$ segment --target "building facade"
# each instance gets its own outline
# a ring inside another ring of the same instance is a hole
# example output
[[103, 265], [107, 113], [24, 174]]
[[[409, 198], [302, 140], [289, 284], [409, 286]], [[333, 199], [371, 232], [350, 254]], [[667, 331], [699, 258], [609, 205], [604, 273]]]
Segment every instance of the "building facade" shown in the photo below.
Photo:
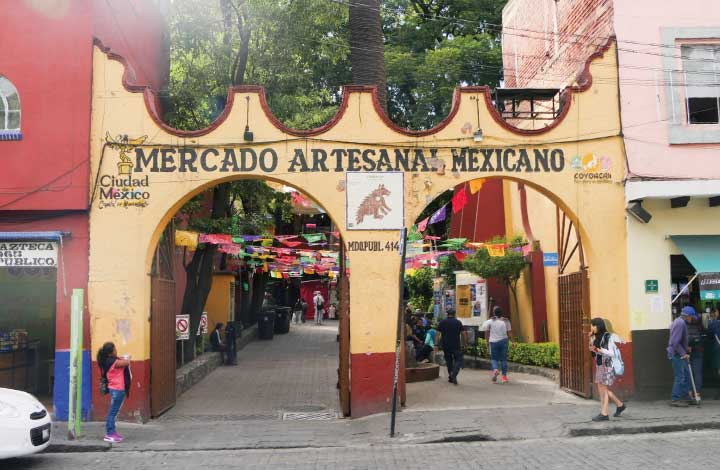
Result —
[[606, 0], [545, 1], [511, 0], [504, 9], [503, 52], [506, 86], [557, 88], [579, 82], [578, 74], [582, 69], [582, 58], [593, 54], [608, 37], [615, 37], [617, 43], [620, 116], [627, 163], [625, 179], [628, 289], [628, 304], [624, 309], [630, 320], [633, 351], [631, 364], [635, 372], [635, 391], [638, 397], [659, 398], [668, 397], [673, 373], [665, 357], [669, 323], [685, 304], [691, 304], [700, 314], [717, 306], [717, 299], [702, 291], [699, 281], [720, 270], [720, 209], [720, 162], [716, 159], [720, 148], [720, 70], [718, 53], [720, 41], [720, 5], [709, 0], [692, 0], [677, 8], [658, 8], [657, 3], [648, 1]]
[[[87, 289], [88, 271], [88, 209], [90, 172], [89, 155], [93, 38], [100, 38], [128, 56], [134, 67], [134, 80], [161, 88], [167, 72], [163, 14], [164, 2], [83, 0], [48, 2], [22, 0], [3, 10], [4, 24], [0, 36], [0, 156], [2, 167], [0, 174], [0, 265], [0, 329], [5, 343], [0, 354], [1, 368], [12, 368], [12, 373], [0, 372], [0, 386], [25, 389], [39, 395], [61, 420], [67, 417], [70, 326], [70, 299], [73, 289]], [[83, 360], [83, 415], [89, 417], [91, 390], [90, 318], [86, 308]]]

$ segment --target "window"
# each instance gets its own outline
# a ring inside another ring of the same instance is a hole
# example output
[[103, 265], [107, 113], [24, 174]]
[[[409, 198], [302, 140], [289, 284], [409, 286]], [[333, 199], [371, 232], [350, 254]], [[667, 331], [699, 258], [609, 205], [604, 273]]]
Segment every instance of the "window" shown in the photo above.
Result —
[[20, 125], [21, 112], [19, 95], [13, 84], [6, 78], [0, 75], [0, 140], [21, 140]]
[[682, 61], [685, 89], [687, 120], [688, 124], [720, 124], [720, 44], [694, 44], [681, 46]]

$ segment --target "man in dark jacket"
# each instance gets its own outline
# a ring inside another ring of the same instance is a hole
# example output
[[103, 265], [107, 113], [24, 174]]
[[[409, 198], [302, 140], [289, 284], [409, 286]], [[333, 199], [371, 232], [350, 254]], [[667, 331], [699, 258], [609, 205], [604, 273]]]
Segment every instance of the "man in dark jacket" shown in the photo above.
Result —
[[210, 336], [210, 340], [211, 346], [212, 351], [220, 352], [221, 359], [221, 363], [225, 363], [224, 357], [224, 353], [226, 350], [226, 345], [222, 342], [221, 332], [223, 327], [223, 323], [217, 323], [213, 331]]
[[467, 342], [466, 332], [463, 329], [462, 323], [456, 318], [454, 309], [447, 309], [447, 318], [440, 322], [437, 329], [440, 334], [440, 338], [448, 371], [448, 382], [458, 385], [457, 376], [462, 366], [462, 358], [461, 335], [465, 335], [465, 341]]

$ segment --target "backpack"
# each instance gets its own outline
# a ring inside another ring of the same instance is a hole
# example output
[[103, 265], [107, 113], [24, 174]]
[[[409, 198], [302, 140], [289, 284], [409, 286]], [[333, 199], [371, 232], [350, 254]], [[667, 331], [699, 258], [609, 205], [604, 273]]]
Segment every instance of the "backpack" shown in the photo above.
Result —
[[[624, 373], [624, 363], [622, 359], [621, 353], [618, 347], [613, 340], [611, 352], [613, 353], [612, 362], [613, 371], [616, 376], [622, 376]], [[607, 342], [610, 343], [610, 340]]]

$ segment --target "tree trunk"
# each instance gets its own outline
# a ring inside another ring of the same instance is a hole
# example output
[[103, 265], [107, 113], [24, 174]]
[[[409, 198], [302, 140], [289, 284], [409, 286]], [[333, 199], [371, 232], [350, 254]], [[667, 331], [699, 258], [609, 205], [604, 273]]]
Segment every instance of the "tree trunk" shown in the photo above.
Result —
[[[194, 351], [194, 346], [199, 338], [196, 334], [204, 307], [211, 289], [215, 257], [218, 246], [207, 244], [202, 249], [198, 248], [194, 253], [191, 262], [185, 267], [187, 279], [186, 287], [183, 298], [182, 313], [190, 315], [190, 327], [191, 339], [188, 344], [192, 347], [185, 347], [184, 358], [186, 362], [193, 359]], [[224, 217], [226, 213], [226, 207], [228, 199], [228, 182], [215, 187], [213, 191], [213, 204], [211, 218], [216, 219]]]
[[383, 109], [387, 110], [387, 86], [384, 57], [384, 44], [379, 0], [349, 0], [350, 53], [353, 84], [360, 85], [376, 85], [378, 97]]

